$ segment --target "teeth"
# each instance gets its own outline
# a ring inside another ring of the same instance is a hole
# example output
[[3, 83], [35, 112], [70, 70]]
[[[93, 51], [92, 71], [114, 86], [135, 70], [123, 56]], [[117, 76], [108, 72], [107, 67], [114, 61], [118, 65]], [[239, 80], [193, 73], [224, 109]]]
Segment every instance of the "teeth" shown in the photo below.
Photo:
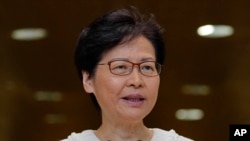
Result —
[[131, 101], [140, 101], [140, 99], [128, 99]]

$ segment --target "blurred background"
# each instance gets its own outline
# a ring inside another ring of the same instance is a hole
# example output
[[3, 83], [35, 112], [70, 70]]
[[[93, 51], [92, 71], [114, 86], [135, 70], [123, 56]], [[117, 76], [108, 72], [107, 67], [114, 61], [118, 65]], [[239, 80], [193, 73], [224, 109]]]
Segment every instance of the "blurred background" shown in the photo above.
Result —
[[0, 134], [0, 141], [56, 141], [66, 137], [72, 132], [80, 132], [86, 129], [96, 129], [100, 123], [100, 117], [92, 104], [88, 95], [84, 93], [81, 83], [77, 76], [73, 62], [74, 47], [79, 33], [93, 20], [107, 11], [127, 5], [133, 5], [147, 13], [154, 13], [158, 21], [165, 29], [165, 37], [167, 45], [166, 69], [161, 75], [161, 85], [158, 102], [151, 114], [145, 120], [145, 124], [150, 127], [162, 128], [166, 130], [175, 129], [177, 133], [191, 138], [198, 141], [224, 141], [229, 140], [229, 124], [250, 124], [250, 27], [250, 1], [246, 0], [159, 0], [75, 0], [68, 1], [56, 0], [25, 0], [21, 1], [5, 0], [0, 0]]

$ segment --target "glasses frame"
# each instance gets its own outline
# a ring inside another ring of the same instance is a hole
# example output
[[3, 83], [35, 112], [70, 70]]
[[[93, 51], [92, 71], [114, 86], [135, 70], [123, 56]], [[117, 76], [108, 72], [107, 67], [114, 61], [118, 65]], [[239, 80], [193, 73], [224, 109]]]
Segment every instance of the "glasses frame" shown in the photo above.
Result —
[[[160, 64], [155, 61], [145, 61], [138, 63], [134, 63], [130, 61], [126, 60], [112, 60], [106, 63], [102, 63], [97, 65], [108, 65], [109, 67], [110, 73], [115, 74], [113, 75], [124, 76], [131, 74], [133, 72], [134, 68], [134, 66], [138, 66], [138, 71], [143, 75], [148, 77], [152, 77], [160, 75], [163, 65]], [[131, 71], [125, 74], [116, 74], [111, 71], [111, 64], [112, 62], [116, 62], [117, 61], [122, 61], [127, 62], [132, 64], [132, 69], [130, 70]], [[157, 74], [155, 75], [149, 76], [151, 75], [146, 75], [141, 71], [140, 66], [141, 64], [146, 63], [148, 62], [154, 62], [156, 66]], [[158, 68], [157, 66], [158, 64]]]

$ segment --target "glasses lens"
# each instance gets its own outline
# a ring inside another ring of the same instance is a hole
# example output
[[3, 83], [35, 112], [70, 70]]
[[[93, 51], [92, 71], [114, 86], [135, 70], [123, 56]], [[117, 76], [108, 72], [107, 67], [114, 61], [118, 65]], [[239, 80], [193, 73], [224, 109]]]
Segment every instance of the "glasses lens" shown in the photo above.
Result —
[[110, 65], [110, 69], [111, 73], [118, 75], [125, 75], [129, 74], [132, 68], [132, 64], [126, 61], [114, 61], [109, 64]]
[[147, 76], [155, 76], [159, 74], [161, 70], [161, 65], [157, 63], [153, 62], [145, 62], [140, 65], [140, 69], [141, 73]]
[[139, 65], [140, 69], [139, 67], [141, 73], [146, 76], [155, 76], [160, 74], [161, 70], [161, 65], [153, 61], [144, 62], [139, 64], [134, 64], [128, 61], [118, 60], [117, 60], [108, 63], [110, 68], [111, 73], [117, 75], [127, 75], [131, 73], [134, 65]]

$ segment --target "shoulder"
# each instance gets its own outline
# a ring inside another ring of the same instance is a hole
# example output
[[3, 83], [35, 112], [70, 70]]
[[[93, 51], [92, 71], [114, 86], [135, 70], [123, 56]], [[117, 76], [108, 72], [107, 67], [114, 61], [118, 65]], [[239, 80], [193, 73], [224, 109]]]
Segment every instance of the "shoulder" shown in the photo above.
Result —
[[95, 135], [93, 130], [86, 130], [80, 133], [76, 133], [74, 132], [70, 134], [72, 135], [69, 135], [67, 139], [60, 140], [63, 141], [91, 141], [89, 140], [94, 141], [99, 141]]
[[166, 141], [168, 140], [175, 141], [194, 141], [190, 139], [177, 134], [174, 130], [167, 131], [162, 129], [156, 128], [151, 129], [153, 130], [154, 134], [151, 141], [159, 141], [159, 140], [163, 141], [167, 140]]

